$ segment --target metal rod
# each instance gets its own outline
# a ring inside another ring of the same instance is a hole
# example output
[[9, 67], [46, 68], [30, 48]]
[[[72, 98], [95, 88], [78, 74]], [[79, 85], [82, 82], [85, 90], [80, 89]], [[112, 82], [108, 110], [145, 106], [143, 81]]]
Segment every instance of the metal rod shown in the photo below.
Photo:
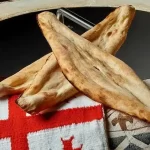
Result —
[[61, 21], [63, 24], [64, 22], [64, 17], [65, 17], [71, 20], [81, 26], [88, 30], [92, 28], [95, 24], [86, 19], [79, 15], [75, 13], [68, 9], [64, 8], [60, 9], [58, 9], [56, 15], [57, 15], [57, 19]]

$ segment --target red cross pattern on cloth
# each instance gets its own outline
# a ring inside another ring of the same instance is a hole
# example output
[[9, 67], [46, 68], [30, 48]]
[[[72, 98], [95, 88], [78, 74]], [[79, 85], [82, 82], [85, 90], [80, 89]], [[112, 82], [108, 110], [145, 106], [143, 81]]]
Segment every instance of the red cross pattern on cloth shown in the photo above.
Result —
[[[16, 105], [15, 100], [19, 97], [16, 95], [9, 98], [8, 107], [9, 105], [9, 115], [7, 120], [0, 120], [0, 139], [6, 138], [10, 138], [11, 140], [11, 149], [14, 150], [27, 150], [29, 149], [27, 136], [29, 132], [30, 133], [31, 133], [46, 129], [51, 129], [63, 126], [81, 123], [85, 122], [89, 122], [95, 120], [100, 120], [103, 116], [102, 110], [102, 106], [100, 105], [89, 107], [83, 107], [70, 109], [60, 110], [46, 115], [42, 115], [26, 116], [26, 113], [22, 110]], [[64, 145], [64, 150], [81, 150], [82, 148], [82, 144], [80, 148], [74, 149], [72, 147], [72, 142], [73, 138], [71, 137], [68, 142], [60, 138], [60, 142], [61, 140], [63, 147]], [[67, 144], [72, 148], [68, 149], [67, 149], [67, 145], [65, 144]], [[67, 115], [70, 114], [72, 115]]]
[[73, 136], [68, 140], [63, 140], [61, 137], [61, 141], [62, 141], [64, 146], [64, 150], [81, 150], [82, 149], [82, 145], [78, 148], [73, 149], [72, 145], [72, 141], [74, 138], [74, 136]]

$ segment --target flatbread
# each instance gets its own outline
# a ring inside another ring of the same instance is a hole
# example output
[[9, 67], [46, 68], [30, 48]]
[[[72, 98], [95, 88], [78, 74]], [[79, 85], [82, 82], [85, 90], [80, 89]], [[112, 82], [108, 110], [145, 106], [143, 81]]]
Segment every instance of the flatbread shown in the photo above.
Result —
[[51, 53], [49, 53], [38, 60], [29, 65], [21, 70], [15, 74], [11, 76], [0, 82], [0, 97], [2, 97], [14, 94], [20, 93], [22, 92], [30, 86], [32, 82], [39, 70], [41, 70], [43, 66], [46, 62], [48, 58], [53, 54]]
[[[39, 71], [32, 84], [23, 94], [19, 99], [18, 101], [18, 105], [22, 108], [29, 113], [34, 113], [38, 112], [47, 108], [51, 108], [57, 104], [58, 103], [60, 103], [65, 100], [76, 94], [78, 91], [66, 80], [59, 67], [56, 59], [52, 54], [49, 58], [49, 59], [41, 71]], [[125, 6], [118, 8], [107, 17], [106, 19], [84, 34], [83, 33], [83, 37], [91, 41], [96, 45], [108, 52], [113, 54], [118, 50], [125, 40], [127, 33], [135, 13], [135, 9], [133, 7], [129, 6]], [[46, 25], [46, 26], [49, 24], [42, 24], [45, 19], [45, 13], [41, 13], [38, 17], [41, 28]], [[55, 19], [56, 19], [54, 15], [52, 15], [52, 16], [48, 21], [55, 24]], [[123, 21], [118, 18], [126, 18], [126, 22], [121, 22], [119, 21]], [[59, 23], [56, 22], [56, 28], [59, 28]], [[63, 27], [63, 30], [65, 30], [65, 27]], [[110, 36], [110, 32], [112, 35], [114, 36]]]
[[[71, 84], [75, 86], [79, 90], [92, 99], [114, 109], [118, 110], [145, 120], [150, 121], [150, 91], [148, 87], [144, 83], [135, 73], [131, 68], [122, 61], [100, 48], [97, 47], [87, 40], [80, 36], [75, 33], [68, 28], [57, 20], [55, 16], [51, 13], [47, 12], [42, 12], [38, 17], [40, 26], [43, 32], [43, 33], [51, 47], [53, 52], [57, 59], [62, 71]], [[126, 18], [120, 21], [126, 22]], [[117, 19], [122, 19], [121, 17]], [[121, 27], [119, 25], [118, 29]], [[113, 36], [113, 34], [110, 35]]]
[[[107, 33], [107, 30], [112, 30], [109, 32], [115, 32], [118, 26], [111, 28], [111, 24], [112, 25], [118, 24], [117, 19], [119, 14], [121, 18], [122, 14], [123, 15], [121, 12], [123, 8], [124, 7], [120, 7], [113, 12], [106, 18], [91, 29], [83, 34], [82, 36], [88, 40], [92, 42], [96, 45], [99, 46], [112, 54], [115, 54], [116, 52], [121, 46], [124, 42], [126, 38], [128, 30], [133, 19], [134, 18], [135, 10], [134, 8], [129, 7], [127, 11], [126, 11], [128, 20], [124, 26], [122, 24], [122, 29], [120, 29], [120, 35], [116, 36], [117, 40], [113, 43], [112, 42], [112, 39], [107, 37], [105, 34]], [[33, 81], [33, 80], [39, 71], [43, 69], [43, 67], [47, 62], [48, 58], [52, 55], [54, 55], [52, 53], [45, 55], [45, 56], [26, 67], [21, 70], [15, 74], [0, 82], [0, 97], [1, 97], [14, 94], [21, 93], [25, 91], [25, 89], [33, 87], [33, 85], [31, 85]], [[107, 40], [107, 43], [112, 43], [113, 46], [111, 48], [107, 47], [105, 49], [106, 43]], [[30, 89], [29, 91], [25, 94], [30, 93]], [[53, 63], [51, 59], [50, 61]]]

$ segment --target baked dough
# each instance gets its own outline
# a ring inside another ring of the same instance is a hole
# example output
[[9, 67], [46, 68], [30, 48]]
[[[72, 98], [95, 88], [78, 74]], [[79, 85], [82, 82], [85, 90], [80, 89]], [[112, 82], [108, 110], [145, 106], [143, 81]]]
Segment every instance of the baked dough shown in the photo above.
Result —
[[[64, 100], [74, 95], [78, 92], [65, 78], [61, 71], [57, 61], [53, 53], [50, 53], [45, 56], [32, 64], [23, 69], [14, 75], [8, 78], [0, 83], [0, 96], [2, 96], [24, 92], [23, 94], [17, 102], [23, 109], [29, 113], [35, 113], [47, 108], [51, 108], [54, 104], [60, 103]], [[91, 29], [82, 35], [82, 36], [93, 43], [94, 45], [98, 46], [111, 54], [115, 54], [124, 42], [126, 38], [128, 30], [134, 17], [135, 11], [134, 7], [128, 6], [123, 6], [118, 8], [114, 11], [106, 18]], [[122, 18], [122, 19], [126, 18], [126, 22], [120, 22], [121, 20], [117, 18]], [[108, 35], [113, 34], [113, 37]]]
[[[45, 37], [50, 45], [62, 71], [71, 84], [75, 86], [79, 90], [92, 99], [114, 109], [118, 110], [145, 120], [150, 121], [150, 90], [145, 84], [135, 73], [131, 68], [122, 61], [102, 49], [97, 47], [87, 40], [80, 36], [75, 33], [68, 28], [57, 20], [55, 16], [51, 13], [47, 12], [44, 12], [38, 15], [39, 24], [42, 30]], [[126, 17], [118, 17], [118, 22], [122, 23], [118, 26], [118, 31], [121, 27], [121, 25], [127, 22]], [[112, 37], [116, 35], [108, 32], [107, 36]], [[122, 13], [126, 14], [126, 9], [129, 7], [124, 7], [124, 11]]]

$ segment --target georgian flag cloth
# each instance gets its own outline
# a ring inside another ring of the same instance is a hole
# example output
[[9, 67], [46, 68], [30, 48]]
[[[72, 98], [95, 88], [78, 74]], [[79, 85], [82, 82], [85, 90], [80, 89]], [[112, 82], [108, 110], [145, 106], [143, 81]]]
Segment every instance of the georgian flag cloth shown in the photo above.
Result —
[[0, 100], [0, 150], [106, 150], [108, 149], [106, 133], [105, 132], [104, 118], [103, 109], [102, 105], [93, 101], [87, 97], [82, 95], [79, 95], [66, 102], [66, 104], [60, 108], [55, 112], [44, 115], [36, 115], [32, 116], [27, 114], [16, 105], [15, 102], [17, 95], [8, 98]]

